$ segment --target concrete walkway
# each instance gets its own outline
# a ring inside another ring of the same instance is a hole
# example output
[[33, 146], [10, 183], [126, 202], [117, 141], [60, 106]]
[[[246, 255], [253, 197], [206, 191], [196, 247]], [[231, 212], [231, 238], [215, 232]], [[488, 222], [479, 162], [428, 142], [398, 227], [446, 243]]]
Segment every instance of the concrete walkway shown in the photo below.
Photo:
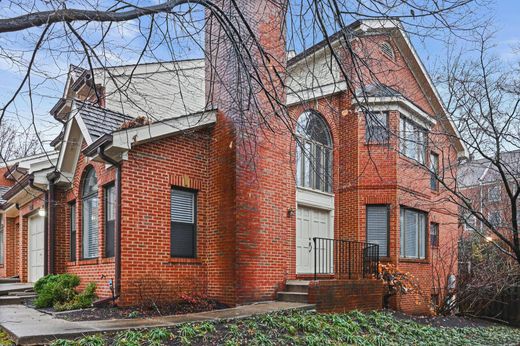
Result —
[[2, 295], [6, 295], [10, 292], [22, 292], [26, 290], [32, 290], [33, 286], [33, 284], [25, 283], [5, 283], [0, 285], [0, 296]]
[[72, 322], [54, 318], [53, 316], [22, 305], [10, 305], [0, 307], [0, 328], [7, 332], [18, 345], [26, 345], [43, 344], [59, 338], [72, 338], [84, 335], [105, 332], [113, 332], [130, 329], [143, 329], [159, 327], [170, 327], [187, 322], [215, 321], [217, 320], [242, 318], [272, 312], [297, 309], [313, 309], [313, 305], [297, 303], [279, 302], [261, 302], [232, 308], [199, 313], [140, 319], [126, 319]]

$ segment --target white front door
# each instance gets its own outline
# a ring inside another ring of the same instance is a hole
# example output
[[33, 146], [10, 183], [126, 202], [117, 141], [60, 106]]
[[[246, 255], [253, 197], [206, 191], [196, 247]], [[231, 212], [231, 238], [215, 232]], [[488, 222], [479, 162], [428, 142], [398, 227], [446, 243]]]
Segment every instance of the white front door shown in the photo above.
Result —
[[314, 272], [314, 264], [313, 239], [314, 237], [325, 238], [333, 238], [333, 233], [331, 227], [330, 214], [332, 213], [328, 210], [319, 209], [301, 206], [297, 206], [297, 213], [296, 238], [296, 272], [301, 274]]
[[44, 226], [45, 218], [41, 216], [34, 216], [29, 218], [28, 225], [29, 234], [28, 237], [28, 282], [35, 282], [44, 275]]

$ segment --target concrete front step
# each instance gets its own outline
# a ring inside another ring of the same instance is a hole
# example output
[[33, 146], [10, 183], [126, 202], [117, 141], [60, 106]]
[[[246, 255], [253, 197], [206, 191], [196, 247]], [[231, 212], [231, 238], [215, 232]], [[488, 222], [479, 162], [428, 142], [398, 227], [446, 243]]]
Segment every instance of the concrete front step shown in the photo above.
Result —
[[308, 303], [308, 293], [300, 292], [278, 292], [277, 297], [279, 301], [287, 302], [302, 303]]
[[287, 292], [291, 292], [308, 293], [309, 285], [309, 281], [297, 280], [288, 280], [286, 283], [286, 290]]
[[19, 283], [20, 281], [20, 279], [16, 277], [10, 277], [6, 278], [0, 278], [0, 284], [4, 284]]
[[19, 292], [9, 292], [8, 295], [9, 296], [29, 297], [33, 297], [37, 295], [36, 294], [34, 291], [35, 290], [25, 290], [27, 291]]
[[13, 305], [22, 304], [25, 298], [21, 297], [13, 296], [1, 296], [0, 299], [0, 306], [5, 305]]

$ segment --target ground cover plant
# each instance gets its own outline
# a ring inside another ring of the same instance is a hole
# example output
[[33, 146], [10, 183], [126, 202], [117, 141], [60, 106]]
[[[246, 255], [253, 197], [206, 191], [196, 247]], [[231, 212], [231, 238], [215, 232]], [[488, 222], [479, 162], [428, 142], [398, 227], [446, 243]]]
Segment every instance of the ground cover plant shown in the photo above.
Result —
[[82, 292], [77, 292], [76, 288], [80, 285], [80, 280], [78, 276], [69, 274], [58, 274], [56, 275], [47, 275], [37, 281], [34, 286], [37, 297], [34, 302], [35, 307], [40, 308], [48, 308], [52, 307], [58, 311], [80, 309], [90, 307], [96, 297], [95, 293], [96, 287], [95, 283], [89, 283]]
[[243, 319], [218, 322], [187, 323], [171, 329], [158, 328], [147, 331], [127, 331], [112, 335], [95, 335], [75, 340], [55, 340], [53, 346], [92, 345], [113, 345], [117, 346], [150, 345], [315, 345], [439, 345], [518, 345], [520, 341], [520, 329], [497, 325], [485, 324], [479, 327], [435, 327], [399, 317], [389, 312], [377, 312], [363, 313], [355, 311], [343, 314], [320, 314], [310, 311], [294, 311], [292, 312], [266, 314]]

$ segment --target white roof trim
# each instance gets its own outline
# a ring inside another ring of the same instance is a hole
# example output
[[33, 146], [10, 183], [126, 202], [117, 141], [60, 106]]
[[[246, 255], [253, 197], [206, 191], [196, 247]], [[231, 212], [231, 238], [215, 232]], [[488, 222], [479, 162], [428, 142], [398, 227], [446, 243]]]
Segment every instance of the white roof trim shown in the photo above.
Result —
[[307, 89], [294, 92], [289, 92], [287, 95], [287, 99], [286, 104], [287, 106], [300, 103], [334, 94], [343, 91], [347, 90], [347, 83], [344, 81], [340, 81], [342, 82], [327, 84], [322, 86], [318, 86], [314, 88]]
[[208, 111], [184, 116], [150, 124], [148, 125], [117, 131], [112, 134], [112, 147], [128, 150], [134, 145], [162, 138], [182, 131], [194, 129], [211, 124], [216, 122], [216, 111]]
[[357, 104], [356, 111], [360, 112], [362, 109], [361, 105], [374, 111], [384, 111], [395, 110], [423, 126], [429, 129], [436, 125], [437, 121], [427, 113], [422, 110], [404, 97], [366, 97], [368, 98], [358, 97], [358, 100], [353, 99], [353, 105]]

